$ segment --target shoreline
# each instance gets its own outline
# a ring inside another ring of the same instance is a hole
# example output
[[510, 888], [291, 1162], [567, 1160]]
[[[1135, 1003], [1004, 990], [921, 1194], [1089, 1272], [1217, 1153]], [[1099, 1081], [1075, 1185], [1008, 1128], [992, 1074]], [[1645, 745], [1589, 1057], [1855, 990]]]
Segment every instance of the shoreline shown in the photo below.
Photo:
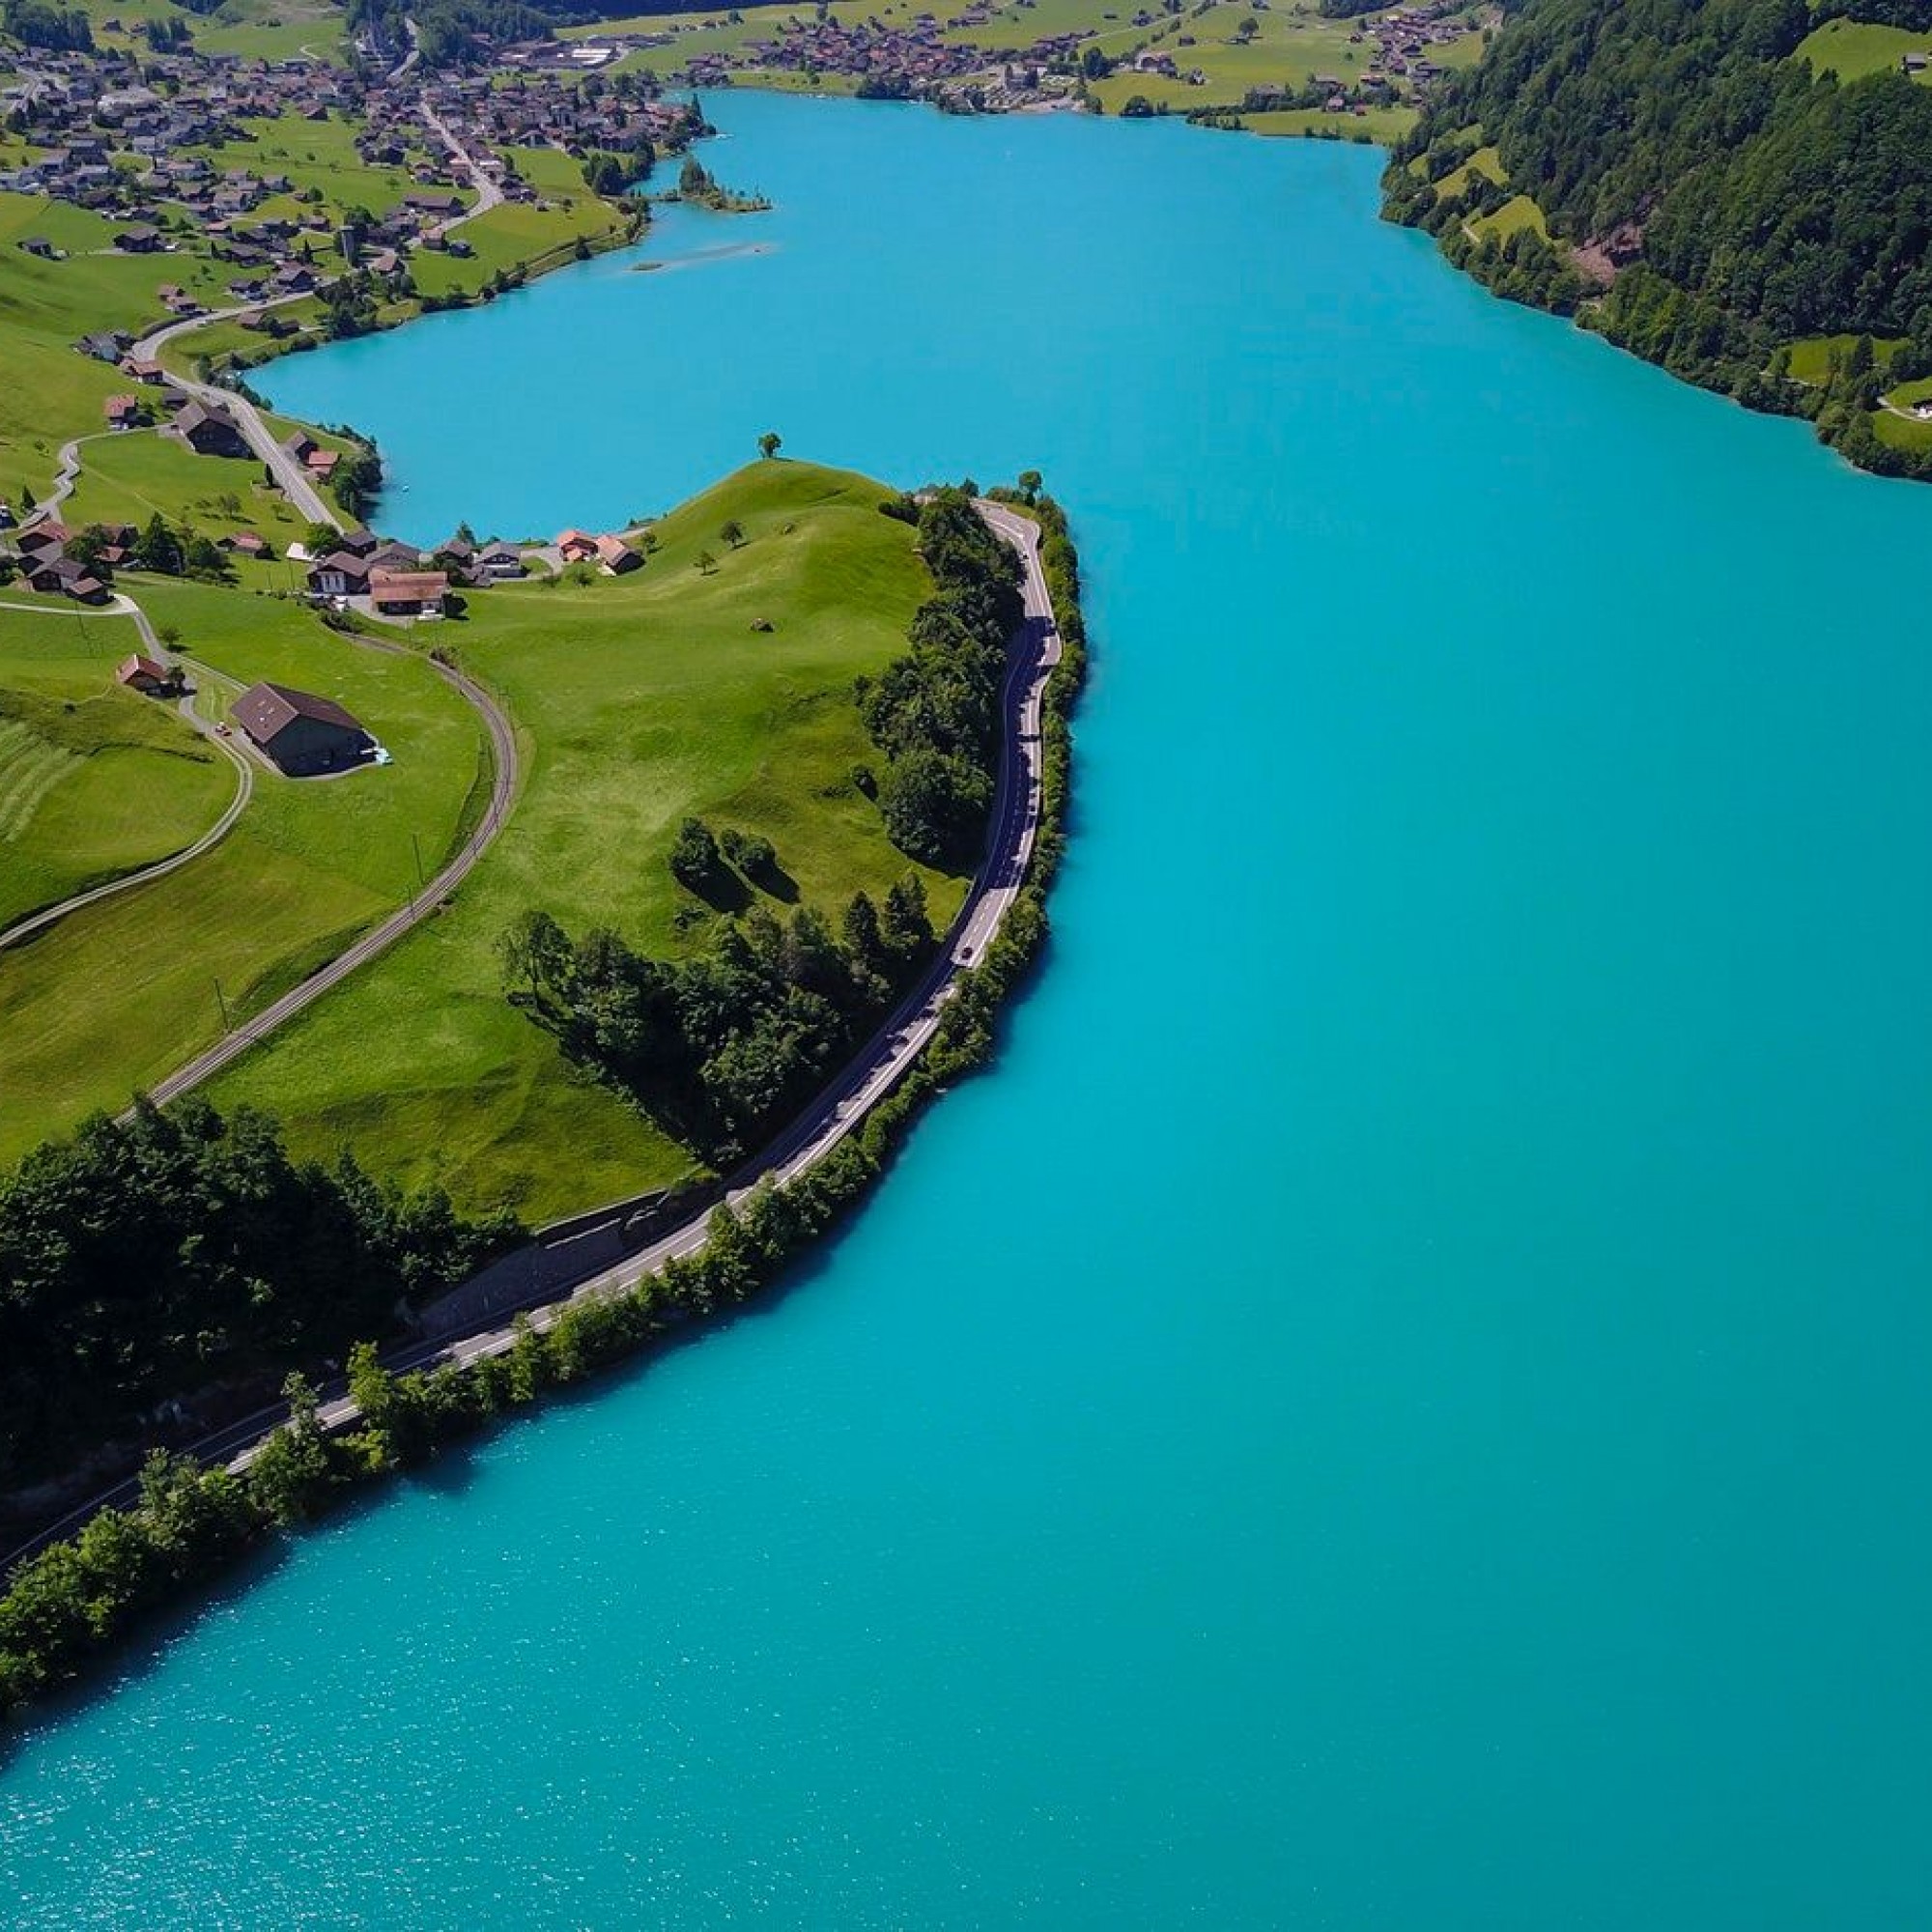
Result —
[[[1062, 509], [1050, 497], [1026, 505], [1010, 494], [977, 504], [996, 532], [1021, 552], [1028, 612], [1007, 683], [1000, 786], [975, 888], [923, 979], [835, 1083], [746, 1170], [726, 1199], [640, 1254], [537, 1306], [493, 1313], [490, 1329], [377, 1355], [373, 1346], [353, 1351], [345, 1393], [325, 1404], [296, 1376], [289, 1400], [176, 1457], [156, 1452], [142, 1477], [114, 1486], [10, 1553], [0, 1609], [0, 1723], [41, 1693], [76, 1682], [142, 1618], [213, 1583], [271, 1534], [319, 1518], [341, 1499], [600, 1368], [650, 1351], [666, 1338], [769, 1290], [879, 1184], [911, 1125], [949, 1086], [991, 1058], [999, 1012], [1029, 973], [1046, 937], [1046, 896], [1062, 857], [1070, 777], [1070, 717], [1087, 667], [1076, 555]], [[164, 1579], [76, 1624], [52, 1650], [9, 1642], [46, 1588], [76, 1587], [87, 1539], [109, 1520], [108, 1546], [169, 1536], [176, 1507], [228, 1527], [187, 1557], [173, 1546]], [[267, 1473], [295, 1462], [317, 1485], [293, 1512], [263, 1503]], [[882, 1065], [870, 1051], [883, 1038], [894, 1048]]]

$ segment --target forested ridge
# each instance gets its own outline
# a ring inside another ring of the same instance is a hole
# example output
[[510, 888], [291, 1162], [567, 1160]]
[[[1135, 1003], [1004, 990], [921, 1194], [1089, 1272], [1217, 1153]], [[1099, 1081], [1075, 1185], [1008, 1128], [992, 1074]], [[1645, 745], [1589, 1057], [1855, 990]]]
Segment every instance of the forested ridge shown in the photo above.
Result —
[[[1438, 234], [1451, 257], [1509, 298], [1572, 312], [1634, 353], [1757, 407], [1808, 415], [1856, 462], [1897, 473], [1932, 473], [1932, 440], [1922, 451], [1882, 414], [1882, 391], [1932, 367], [1932, 91], [1890, 71], [1844, 83], [1793, 55], [1833, 6], [1814, 13], [1801, 0], [1519, 0], [1482, 62], [1451, 81], [1395, 155], [1384, 182], [1389, 215]], [[1865, 337], [1811, 381], [1792, 379], [1790, 345], [1835, 335]], [[1932, 31], [1932, 0], [1856, 0], [1856, 16]], [[1486, 232], [1482, 218], [1518, 194], [1533, 197], [1548, 231]], [[1466, 162], [1493, 148], [1494, 171]]]

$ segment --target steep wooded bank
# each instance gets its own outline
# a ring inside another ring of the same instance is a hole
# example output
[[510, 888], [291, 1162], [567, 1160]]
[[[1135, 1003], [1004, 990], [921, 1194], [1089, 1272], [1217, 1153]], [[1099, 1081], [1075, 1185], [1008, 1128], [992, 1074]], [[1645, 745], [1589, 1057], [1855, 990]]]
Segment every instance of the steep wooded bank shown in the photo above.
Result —
[[[1915, 421], [1894, 392], [1932, 370], [1932, 92], [1894, 71], [1844, 82], [1797, 54], [1822, 16], [1794, 0], [1520, 0], [1484, 60], [1447, 86], [1393, 158], [1384, 182], [1388, 215], [1437, 234], [1450, 257], [1508, 298], [1573, 313], [1633, 352], [1757, 408], [1808, 416], [1853, 461], [1889, 473], [1932, 476], [1932, 431]], [[1898, 23], [1932, 28], [1932, 0], [1884, 0]]]

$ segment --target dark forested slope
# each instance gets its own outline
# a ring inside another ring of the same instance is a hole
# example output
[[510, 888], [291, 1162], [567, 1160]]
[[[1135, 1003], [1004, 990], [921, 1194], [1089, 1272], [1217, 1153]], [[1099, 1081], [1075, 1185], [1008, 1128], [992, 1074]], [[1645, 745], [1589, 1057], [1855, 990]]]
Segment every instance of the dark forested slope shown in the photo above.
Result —
[[[1480, 65], [1453, 80], [1393, 159], [1385, 184], [1389, 214], [1437, 233], [1450, 255], [1506, 296], [1567, 311], [1581, 306], [1587, 322], [1636, 353], [1756, 406], [1813, 416], [1825, 436], [1868, 468], [1932, 474], [1932, 432], [1883, 406], [1883, 391], [1932, 369], [1932, 91], [1893, 72], [1843, 84], [1792, 56], [1821, 17], [1801, 0], [1520, 0]], [[1548, 232], [1491, 236], [1482, 219], [1509, 197], [1526, 194], [1539, 206]], [[1791, 376], [1790, 345], [1841, 334], [1856, 339], [1801, 382]], [[1861, 19], [1882, 5], [1894, 23], [1932, 29], [1932, 0], [1857, 0]], [[1494, 165], [1463, 165], [1492, 148]]]

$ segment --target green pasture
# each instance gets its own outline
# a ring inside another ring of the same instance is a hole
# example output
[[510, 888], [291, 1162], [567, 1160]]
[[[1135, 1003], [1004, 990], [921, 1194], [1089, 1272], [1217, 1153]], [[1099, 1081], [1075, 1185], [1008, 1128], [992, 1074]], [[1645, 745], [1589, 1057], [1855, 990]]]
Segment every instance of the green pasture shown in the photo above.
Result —
[[[202, 708], [217, 717], [236, 689], [264, 676], [339, 699], [394, 753], [394, 763], [326, 781], [292, 781], [263, 771], [242, 819], [216, 849], [177, 872], [77, 914], [30, 946], [0, 957], [0, 1162], [98, 1107], [115, 1108], [220, 1035], [216, 985], [235, 1018], [254, 1010], [325, 962], [415, 890], [417, 845], [431, 872], [453, 848], [484, 799], [485, 749], [480, 722], [419, 655], [384, 656], [327, 631], [299, 606], [268, 597], [156, 579], [128, 578], [128, 583], [157, 623], [178, 628], [185, 650], [222, 674]], [[137, 642], [129, 621], [93, 614], [85, 622], [122, 655]]]
[[[0, 607], [0, 925], [171, 855], [188, 845], [213, 823], [234, 794], [234, 769], [166, 705], [118, 687], [113, 671], [136, 641], [131, 624], [70, 608], [35, 614]], [[17, 595], [0, 588], [0, 602]]]
[[[445, 914], [353, 979], [215, 1083], [216, 1102], [259, 1101], [285, 1117], [297, 1147], [320, 1152], [350, 1142], [373, 1170], [415, 1181], [438, 1178], [464, 1203], [509, 1202], [538, 1220], [688, 1174], [693, 1158], [607, 1089], [563, 1062], [551, 1037], [505, 1001], [495, 949], [498, 933], [522, 911], [546, 907], [578, 934], [601, 923], [660, 952], [689, 949], [716, 915], [672, 881], [666, 863], [675, 827], [688, 813], [769, 838], [799, 899], [835, 915], [856, 889], [881, 895], [907, 867], [850, 777], [854, 764], [875, 760], [851, 699], [852, 679], [895, 656], [925, 583], [908, 526], [879, 514], [880, 485], [802, 463], [757, 463], [681, 508], [659, 525], [662, 546], [633, 577], [507, 587], [473, 596], [465, 621], [443, 626], [440, 639], [502, 695], [524, 730], [526, 782], [512, 822]], [[936, 921], [957, 909], [963, 882], [926, 874]], [[735, 519], [748, 539], [733, 549], [719, 532]], [[695, 566], [705, 550], [717, 560], [709, 575]]]
[[[1833, 359], [1843, 364], [1850, 355], [1860, 338], [1854, 332], [1800, 339], [1790, 345], [1788, 373], [1793, 380], [1811, 384], [1822, 384], [1830, 380]], [[1875, 362], [1882, 367], [1904, 344], [1904, 338], [1875, 338], [1873, 346]]]

